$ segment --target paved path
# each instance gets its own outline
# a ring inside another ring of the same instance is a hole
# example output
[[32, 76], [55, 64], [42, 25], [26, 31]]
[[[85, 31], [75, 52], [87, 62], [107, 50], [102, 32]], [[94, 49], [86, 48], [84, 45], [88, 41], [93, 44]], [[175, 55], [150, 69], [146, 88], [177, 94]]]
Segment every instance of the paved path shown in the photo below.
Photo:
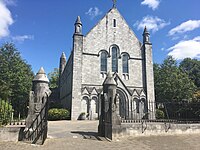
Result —
[[170, 150], [200, 150], [200, 134], [183, 135], [173, 136], [156, 136], [142, 137], [138, 137], [132, 138], [134, 137], [125, 138], [115, 142], [110, 142], [104, 139], [97, 136], [97, 130], [98, 122], [96, 121], [88, 122], [90, 121], [60, 121], [58, 122], [49, 122], [49, 126], [48, 139], [46, 140], [44, 145], [40, 146], [35, 145], [31, 145], [20, 142], [0, 142], [0, 150], [113, 150]]

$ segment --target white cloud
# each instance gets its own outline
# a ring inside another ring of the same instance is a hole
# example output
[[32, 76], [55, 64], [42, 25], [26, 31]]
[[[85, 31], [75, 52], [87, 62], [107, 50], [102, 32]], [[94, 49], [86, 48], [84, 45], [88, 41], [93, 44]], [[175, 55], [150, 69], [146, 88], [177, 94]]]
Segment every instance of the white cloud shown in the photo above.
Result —
[[155, 16], [156, 17], [150, 16], [145, 16], [141, 21], [137, 21], [134, 25], [135, 27], [136, 25], [138, 30], [141, 29], [143, 30], [146, 25], [147, 29], [153, 31], [151, 32], [155, 32], [161, 29], [170, 24], [170, 22], [166, 22], [166, 21]]
[[0, 0], [0, 38], [6, 37], [8, 36], [10, 32], [9, 30], [9, 26], [13, 24], [13, 22], [14, 22], [12, 17], [11, 14], [11, 13], [7, 7], [5, 2], [2, 0]]
[[92, 8], [92, 6], [85, 14], [90, 16], [91, 19], [93, 19], [98, 16], [102, 14], [103, 13], [99, 10], [100, 9], [96, 7]]
[[25, 35], [19, 36], [20, 35], [12, 37], [12, 39], [13, 41], [21, 43], [25, 41], [26, 40], [34, 40], [34, 36], [32, 35]]
[[153, 9], [154, 11], [157, 7], [158, 9], [158, 7], [160, 3], [160, 1], [158, 0], [144, 0], [144, 1], [140, 3], [143, 5], [147, 5], [148, 7]]
[[188, 57], [193, 58], [200, 58], [200, 36], [195, 37], [194, 39], [190, 40], [181, 41], [172, 47], [171, 47], [167, 50], [171, 51], [167, 54], [172, 56], [176, 59], [181, 60]]
[[1, 1], [2, 1], [7, 5], [16, 5], [16, 0], [0, 0]]
[[198, 28], [200, 28], [200, 20], [189, 20], [185, 22], [174, 28], [170, 30], [168, 34], [171, 36], [177, 34], [179, 34], [194, 30]]

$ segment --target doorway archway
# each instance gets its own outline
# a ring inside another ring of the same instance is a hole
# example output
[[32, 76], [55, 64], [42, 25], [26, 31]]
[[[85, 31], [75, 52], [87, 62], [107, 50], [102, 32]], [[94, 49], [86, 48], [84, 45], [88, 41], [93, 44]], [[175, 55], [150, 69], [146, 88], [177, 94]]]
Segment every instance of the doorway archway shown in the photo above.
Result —
[[128, 111], [129, 109], [129, 105], [127, 104], [129, 104], [127, 95], [126, 94], [123, 89], [119, 88], [117, 88], [117, 93], [119, 97], [119, 114], [122, 119], [128, 119], [129, 115]]

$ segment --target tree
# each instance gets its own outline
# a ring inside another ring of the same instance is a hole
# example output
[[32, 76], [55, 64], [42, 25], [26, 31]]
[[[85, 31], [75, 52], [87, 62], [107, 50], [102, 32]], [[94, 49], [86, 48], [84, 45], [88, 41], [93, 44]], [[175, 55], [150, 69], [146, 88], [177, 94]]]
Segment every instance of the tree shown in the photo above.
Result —
[[177, 62], [170, 56], [164, 60], [163, 64], [159, 65], [158, 64], [154, 64], [154, 70], [155, 86], [156, 100], [159, 101], [177, 101], [185, 99], [187, 99], [187, 100], [192, 98], [195, 91], [196, 87], [191, 79], [189, 79], [188, 75], [184, 72], [177, 66]]
[[21, 58], [20, 54], [13, 43], [5, 43], [0, 49], [0, 98], [7, 100], [7, 99], [11, 100], [11, 103], [15, 112], [20, 112], [21, 116], [25, 116], [25, 114], [24, 110], [26, 109], [29, 97], [29, 91], [31, 90], [32, 84], [33, 75], [34, 75], [31, 69], [31, 66], [26, 63], [26, 61]]
[[54, 70], [48, 74], [48, 76], [50, 83], [50, 88], [57, 88], [58, 87], [59, 73], [59, 69], [58, 68], [54, 68]]
[[194, 81], [195, 85], [199, 88], [200, 88], [200, 61], [196, 60], [198, 59], [185, 58], [180, 64], [180, 66], [179, 66], [181, 70], [188, 74], [190, 79]]
[[9, 105], [11, 104], [7, 101], [3, 100], [0, 99], [0, 126], [8, 123], [9, 119], [12, 119], [10, 118], [12, 111], [13, 113], [12, 105]]

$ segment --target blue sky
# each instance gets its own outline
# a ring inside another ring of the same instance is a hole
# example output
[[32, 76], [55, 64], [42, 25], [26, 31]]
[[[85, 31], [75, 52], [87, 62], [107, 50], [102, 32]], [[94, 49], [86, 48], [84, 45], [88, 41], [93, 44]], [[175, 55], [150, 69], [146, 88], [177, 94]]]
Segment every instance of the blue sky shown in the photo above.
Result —
[[[58, 67], [60, 55], [64, 51], [68, 57], [72, 48], [72, 38], [74, 30], [74, 23], [78, 15], [80, 15], [83, 26], [83, 30], [84, 36], [112, 7], [112, 0], [0, 0], [0, 46], [3, 43], [12, 41], [21, 53], [22, 57], [31, 65], [35, 74], [42, 65], [47, 73]], [[143, 27], [146, 25], [150, 32], [151, 36], [151, 41], [153, 45], [153, 59], [155, 63], [160, 63], [169, 55], [171, 55], [178, 60], [181, 60], [188, 57], [200, 59], [200, 0], [117, 0], [117, 8], [140, 40], [142, 42], [142, 37]]]

